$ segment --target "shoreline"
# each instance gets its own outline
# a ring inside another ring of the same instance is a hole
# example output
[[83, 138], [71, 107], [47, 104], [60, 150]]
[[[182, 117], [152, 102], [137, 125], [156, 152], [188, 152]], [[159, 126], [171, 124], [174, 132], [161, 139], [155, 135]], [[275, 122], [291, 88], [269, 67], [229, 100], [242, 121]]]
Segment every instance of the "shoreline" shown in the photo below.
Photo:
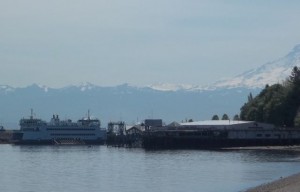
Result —
[[250, 188], [245, 191], [246, 192], [299, 192], [300, 188], [300, 173], [299, 173], [273, 181], [272, 182], [263, 184], [256, 187]]
[[258, 146], [242, 147], [234, 147], [226, 148], [222, 148], [222, 150], [234, 151], [235, 150], [250, 150], [263, 151], [267, 150], [280, 151], [289, 151], [300, 152], [300, 145], [285, 145], [281, 146]]

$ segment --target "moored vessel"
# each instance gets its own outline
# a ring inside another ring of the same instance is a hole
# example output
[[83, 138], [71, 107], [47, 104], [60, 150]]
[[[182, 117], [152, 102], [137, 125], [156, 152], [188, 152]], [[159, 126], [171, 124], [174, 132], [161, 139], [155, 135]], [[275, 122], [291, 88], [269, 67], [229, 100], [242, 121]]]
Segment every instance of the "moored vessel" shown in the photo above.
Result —
[[100, 119], [92, 118], [90, 116], [88, 112], [88, 117], [80, 119], [76, 123], [69, 119], [65, 120], [60, 120], [59, 115], [53, 115], [49, 123], [41, 119], [37, 118], [33, 116], [33, 112], [31, 109], [31, 114], [29, 118], [24, 118], [20, 120], [20, 132], [22, 136], [20, 140], [15, 143], [18, 144], [47, 144], [51, 145], [66, 144], [104, 144], [106, 140], [106, 129], [102, 128], [101, 127]]

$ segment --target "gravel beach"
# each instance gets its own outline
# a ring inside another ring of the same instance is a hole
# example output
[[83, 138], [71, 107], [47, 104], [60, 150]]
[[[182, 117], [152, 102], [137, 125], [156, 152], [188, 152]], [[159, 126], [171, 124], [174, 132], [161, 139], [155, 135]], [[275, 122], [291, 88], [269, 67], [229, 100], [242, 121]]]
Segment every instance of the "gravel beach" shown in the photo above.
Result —
[[[245, 192], [300, 192], [300, 173], [298, 173], [287, 177], [281, 178], [272, 182], [263, 184], [259, 186], [246, 190]], [[287, 151], [300, 152], [300, 147], [299, 145], [297, 146], [265, 146], [249, 147], [245, 147], [229, 148], [229, 150], [257, 150], [255, 151], [264, 150], [272, 150]]]
[[270, 183], [264, 184], [254, 188], [252, 188], [246, 191], [247, 192], [300, 192], [300, 173], [284, 178], [280, 179]]
[[300, 152], [300, 145], [295, 145], [293, 146], [260, 146], [244, 147], [237, 147], [223, 148], [223, 150], [253, 150], [257, 151], [264, 150], [264, 151], [268, 150], [277, 151], [275, 150], [280, 151], [289, 151]]

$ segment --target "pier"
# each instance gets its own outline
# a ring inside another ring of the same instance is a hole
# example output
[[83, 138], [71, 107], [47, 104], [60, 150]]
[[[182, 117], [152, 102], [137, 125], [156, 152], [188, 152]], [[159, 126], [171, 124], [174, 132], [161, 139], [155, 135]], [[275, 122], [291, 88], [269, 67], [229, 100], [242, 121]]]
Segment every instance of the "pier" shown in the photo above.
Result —
[[125, 122], [121, 121], [117, 122], [110, 122], [108, 123], [107, 136], [107, 140], [106, 142], [107, 146], [122, 147], [142, 147], [142, 136], [143, 132], [142, 130], [142, 126], [136, 125], [138, 126], [131, 126], [126, 128], [126, 126]]
[[277, 127], [269, 124], [247, 121], [201, 121], [199, 122], [194, 122], [178, 124], [171, 124], [166, 126], [156, 127], [149, 127], [143, 134], [143, 147], [146, 149], [218, 149], [236, 147], [261, 146], [275, 146], [298, 145], [300, 144], [300, 129], [295, 128]]
[[22, 135], [19, 131], [13, 130], [6, 130], [2, 127], [0, 130], [0, 144], [12, 144], [21, 139]]

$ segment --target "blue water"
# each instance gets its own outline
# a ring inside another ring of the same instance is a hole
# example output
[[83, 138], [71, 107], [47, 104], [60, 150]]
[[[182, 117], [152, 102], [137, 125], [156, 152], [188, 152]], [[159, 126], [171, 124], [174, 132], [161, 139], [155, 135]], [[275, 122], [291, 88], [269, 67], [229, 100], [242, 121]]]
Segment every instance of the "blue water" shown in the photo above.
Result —
[[243, 191], [248, 188], [286, 176], [300, 171], [300, 154], [280, 151], [226, 151], [177, 150], [171, 151], [146, 151], [142, 149], [135, 149], [117, 148], [102, 146], [26, 146], [0, 145], [0, 191], [25, 192], [37, 192], [41, 191], [48, 192], [65, 191], [80, 192], [84, 191], [95, 192], [103, 191], [108, 192], [158, 192], [163, 191], [178, 192], [187, 191], [220, 192], [218, 191], [226, 192]]

